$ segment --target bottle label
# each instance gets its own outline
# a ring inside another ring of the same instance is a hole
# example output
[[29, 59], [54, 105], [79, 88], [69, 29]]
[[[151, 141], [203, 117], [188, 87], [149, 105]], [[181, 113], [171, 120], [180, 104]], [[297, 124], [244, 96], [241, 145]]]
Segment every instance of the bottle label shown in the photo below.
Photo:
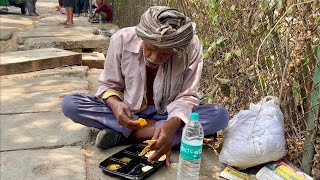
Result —
[[196, 146], [192, 146], [187, 144], [182, 141], [181, 143], [180, 152], [180, 156], [185, 159], [188, 160], [200, 160], [202, 155], [202, 145]]

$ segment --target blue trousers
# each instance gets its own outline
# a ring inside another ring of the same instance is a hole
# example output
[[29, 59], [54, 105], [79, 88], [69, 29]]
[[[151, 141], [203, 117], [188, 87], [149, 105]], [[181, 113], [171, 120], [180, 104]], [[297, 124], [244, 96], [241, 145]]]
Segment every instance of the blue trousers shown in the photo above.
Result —
[[74, 3], [74, 13], [76, 14], [80, 14], [83, 8], [84, 4], [84, 0], [75, 0]]
[[[125, 137], [129, 137], [132, 131], [132, 130], [118, 124], [116, 118], [113, 113], [106, 105], [103, 100], [97, 97], [85, 94], [76, 93], [76, 94], [67, 95], [64, 99], [62, 103], [62, 110], [65, 116], [69, 118], [76, 123], [79, 123], [89, 127], [93, 127], [99, 129], [111, 128], [112, 129], [123, 134]], [[201, 105], [194, 108], [193, 112], [199, 113], [200, 118], [199, 122], [202, 124], [205, 136], [210, 135], [220, 130], [224, 129], [227, 125], [229, 120], [229, 116], [227, 110], [223, 106], [216, 104], [210, 104], [206, 105]], [[156, 128], [167, 120], [167, 115], [162, 115], [158, 114], [154, 106], [155, 105], [149, 105], [146, 109], [141, 112], [134, 115], [134, 119], [143, 118], [152, 119], [156, 121]], [[182, 129], [180, 129], [176, 134], [172, 146], [177, 145], [181, 142]]]

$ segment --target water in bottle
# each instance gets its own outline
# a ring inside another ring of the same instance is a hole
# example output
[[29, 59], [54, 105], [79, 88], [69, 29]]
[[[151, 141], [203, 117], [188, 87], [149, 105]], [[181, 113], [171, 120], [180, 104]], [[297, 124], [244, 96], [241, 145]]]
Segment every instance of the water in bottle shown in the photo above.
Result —
[[191, 113], [189, 123], [184, 127], [181, 141], [180, 152], [179, 162], [178, 169], [177, 180], [195, 180], [199, 179], [200, 166], [201, 162], [202, 151], [203, 141], [204, 136], [203, 129], [199, 121], [199, 114], [197, 113]]

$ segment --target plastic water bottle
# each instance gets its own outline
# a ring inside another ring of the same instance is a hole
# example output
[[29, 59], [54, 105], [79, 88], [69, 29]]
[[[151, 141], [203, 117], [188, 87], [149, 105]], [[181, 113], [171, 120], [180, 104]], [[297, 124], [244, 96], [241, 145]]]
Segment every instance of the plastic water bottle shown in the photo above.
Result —
[[204, 136], [203, 129], [199, 121], [199, 114], [197, 113], [191, 113], [189, 123], [184, 127], [181, 141], [180, 152], [179, 162], [178, 169], [177, 180], [195, 180], [199, 179], [200, 166], [201, 162], [202, 151], [203, 141]]

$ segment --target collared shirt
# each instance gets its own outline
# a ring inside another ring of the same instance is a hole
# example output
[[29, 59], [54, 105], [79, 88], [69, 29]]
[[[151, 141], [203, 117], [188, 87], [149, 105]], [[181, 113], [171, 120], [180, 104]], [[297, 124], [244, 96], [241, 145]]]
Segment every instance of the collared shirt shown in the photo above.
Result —
[[[144, 62], [143, 49], [142, 47], [143, 43], [142, 39], [137, 36], [135, 31], [135, 27], [130, 27], [119, 30], [116, 34], [114, 34], [111, 38], [104, 69], [101, 73], [98, 80], [100, 85], [96, 94], [100, 98], [105, 99], [113, 95], [117, 96], [125, 102], [134, 113], [142, 111], [146, 108], [148, 103], [146, 94], [147, 88], [146, 66]], [[195, 35], [192, 40], [187, 49], [193, 52], [188, 52], [188, 67], [184, 73], [183, 84], [181, 89], [175, 100], [166, 107], [168, 114], [168, 120], [172, 117], [178, 117], [186, 123], [189, 121], [189, 116], [195, 106], [199, 106], [199, 97], [198, 92], [200, 79], [203, 65], [202, 52], [202, 47], [197, 36]], [[160, 83], [164, 77], [164, 70], [162, 65], [160, 65], [153, 83], [153, 94], [156, 94]]]

